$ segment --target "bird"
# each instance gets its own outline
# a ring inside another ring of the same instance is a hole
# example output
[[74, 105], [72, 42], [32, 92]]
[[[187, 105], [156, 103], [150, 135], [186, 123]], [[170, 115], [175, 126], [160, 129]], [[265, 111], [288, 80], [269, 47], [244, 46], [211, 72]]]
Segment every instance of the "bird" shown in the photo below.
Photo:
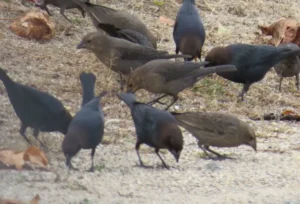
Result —
[[109, 24], [115, 26], [116, 28], [123, 29], [127, 29], [135, 31], [147, 37], [147, 38], [151, 43], [153, 48], [157, 49], [157, 40], [155, 36], [151, 33], [143, 22], [135, 15], [129, 13], [125, 11], [116, 10], [111, 8], [100, 5], [93, 4], [88, 1], [84, 0], [72, 0], [76, 3], [82, 7], [87, 13], [90, 17], [95, 27], [99, 30], [98, 24], [100, 23]]
[[[72, 166], [71, 159], [82, 149], [91, 149], [91, 159], [92, 163], [90, 169], [87, 171], [92, 172], [94, 171], [94, 158], [96, 147], [102, 142], [104, 131], [104, 115], [101, 107], [100, 106], [100, 99], [107, 94], [107, 91], [102, 91], [99, 95], [88, 102], [82, 106], [80, 110], [77, 112], [69, 126], [66, 136], [64, 138], [62, 145], [62, 150], [66, 158], [66, 165], [69, 169], [78, 170]], [[87, 96], [84, 93], [83, 96]]]
[[155, 152], [160, 159], [164, 167], [168, 169], [169, 167], [159, 154], [159, 149], [168, 149], [171, 154], [173, 155], [177, 162], [179, 162], [180, 155], [183, 148], [183, 139], [181, 131], [175, 119], [169, 112], [162, 110], [157, 109], [149, 105], [142, 103], [136, 101], [136, 96], [132, 93], [122, 93], [117, 94], [120, 100], [124, 101], [130, 109], [131, 113], [135, 126], [136, 131], [137, 139], [135, 147], [139, 162], [142, 167], [144, 164], [140, 157], [139, 150], [141, 144], [145, 144], [155, 149]]
[[186, 58], [185, 61], [190, 61], [194, 59], [197, 60], [198, 57], [201, 62], [201, 55], [202, 47], [205, 41], [206, 33], [200, 16], [195, 5], [195, 0], [183, 0], [183, 3], [178, 12], [175, 22], [173, 30], [173, 38], [175, 42], [176, 46], [176, 50], [175, 51], [177, 55], [179, 51], [183, 54], [187, 54], [193, 56], [190, 58]]
[[236, 65], [237, 71], [231, 72], [226, 72], [218, 73], [218, 75], [226, 79], [234, 82], [243, 84], [243, 88], [239, 96], [243, 102], [245, 93], [247, 92], [252, 84], [259, 81], [263, 79], [267, 72], [275, 65], [288, 57], [293, 56], [300, 53], [300, 48], [296, 48], [291, 42], [281, 47], [276, 47], [269, 45], [259, 45], [239, 44], [235, 44], [229, 45], [225, 47], [216, 47], [211, 50], [204, 59], [209, 63], [205, 66], [213, 66], [225, 64], [231, 64]]
[[152, 48], [154, 48], [150, 41], [149, 41], [147, 37], [140, 33], [136, 31], [129, 29], [122, 29], [118, 28], [113, 25], [110, 24], [98, 23], [98, 27], [104, 31], [112, 37], [128, 40], [129, 41], [135, 43]]
[[95, 97], [94, 91], [95, 87], [96, 77], [93, 73], [82, 72], [80, 75], [80, 80], [83, 92], [82, 95], [83, 93], [82, 99], [82, 103], [81, 107], [84, 106], [84, 105]]
[[139, 67], [132, 72], [128, 77], [126, 84], [126, 91], [134, 93], [140, 89], [145, 89], [153, 93], [163, 93], [164, 95], [148, 103], [152, 104], [169, 95], [173, 97], [173, 101], [167, 106], [165, 110], [168, 110], [178, 99], [178, 93], [191, 86], [197, 82], [200, 79], [210, 74], [217, 72], [217, 73], [226, 71], [234, 71], [236, 70], [235, 66], [231, 65], [225, 65], [213, 67], [206, 68], [202, 68], [205, 64], [205, 62], [201, 63], [172, 61], [168, 60], [161, 59], [159, 60], [153, 60]]
[[[116, 38], [105, 35], [99, 32], [93, 32], [84, 36], [80, 43], [77, 45], [77, 49], [86, 49], [94, 53], [103, 64], [107, 67], [116, 72], [120, 74], [121, 82], [123, 81], [121, 76], [130, 74], [131, 71], [140, 66], [152, 60], [157, 59], [169, 59], [174, 58], [187, 57], [184, 55], [171, 55], [164, 51], [159, 51], [155, 49], [130, 42], [126, 40]], [[122, 89], [122, 82], [121, 87]]]
[[199, 148], [203, 150], [207, 157], [212, 157], [208, 152], [212, 153], [218, 157], [226, 157], [210, 149], [210, 146], [217, 147], [235, 147], [241, 145], [247, 145], [252, 147], [255, 151], [257, 150], [256, 137], [255, 132], [252, 127], [245, 122], [232, 115], [224, 113], [216, 112], [188, 112], [180, 113], [172, 112], [171, 114], [175, 117], [179, 125], [181, 126], [189, 132], [198, 140], [198, 144]]
[[[299, 81], [300, 63], [300, 53], [299, 55], [293, 56], [291, 56], [280, 62], [275, 65], [274, 68], [276, 72], [280, 78], [279, 85], [279, 91], [281, 91], [281, 87], [282, 81], [284, 77], [291, 77], [295, 76], [296, 80], [296, 87], [298, 91], [299, 89]], [[286, 45], [282, 44], [277, 47], [282, 47]], [[299, 47], [296, 44], [295, 43], [295, 48]]]
[[[81, 13], [84, 18], [85, 16], [85, 11], [82, 9], [83, 8], [71, 0], [34, 0], [35, 2], [35, 6], [39, 7], [47, 12], [49, 16], [53, 16], [52, 15], [47, 7], [48, 4], [55, 6], [59, 8], [60, 8], [60, 13], [64, 18], [70, 22], [71, 22], [67, 16], [65, 14], [65, 10], [70, 9], [72, 9], [77, 8]], [[85, 1], [89, 2], [89, 0], [87, 0]], [[31, 1], [33, 0], [29, 0]]]
[[26, 135], [26, 130], [28, 127], [33, 128], [33, 135], [38, 142], [39, 142], [41, 146], [46, 147], [38, 138], [39, 132], [53, 132], [57, 131], [63, 134], [66, 134], [69, 125], [72, 119], [71, 115], [61, 102], [53, 96], [49, 94], [28, 86], [15, 82], [9, 77], [4, 69], [0, 67], [0, 79], [3, 83], [5, 87], [10, 101], [16, 114], [21, 122], [21, 126], [19, 132], [24, 139], [30, 144], [31, 144], [29, 140]]

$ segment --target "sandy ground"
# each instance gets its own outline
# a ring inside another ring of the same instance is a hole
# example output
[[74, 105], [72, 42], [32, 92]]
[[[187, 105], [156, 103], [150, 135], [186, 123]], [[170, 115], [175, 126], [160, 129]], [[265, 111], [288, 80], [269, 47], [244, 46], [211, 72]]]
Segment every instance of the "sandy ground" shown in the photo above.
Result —
[[[271, 121], [253, 121], [248, 118], [254, 116], [261, 116], [265, 113], [280, 113], [284, 108], [300, 112], [299, 93], [295, 88], [294, 79], [286, 79], [283, 83], [283, 93], [277, 92], [278, 78], [272, 69], [262, 81], [253, 85], [246, 97], [246, 102], [242, 103], [237, 102], [236, 97], [242, 86], [230, 82], [223, 85], [226, 81], [217, 77], [202, 80], [192, 89], [187, 90], [180, 94], [180, 99], [176, 105], [177, 111], [220, 111], [232, 113], [247, 121], [256, 130], [258, 137], [258, 153], [247, 147], [215, 149], [234, 158], [220, 161], [205, 159], [197, 146], [194, 138], [183, 129], [185, 146], [178, 165], [168, 151], [163, 151], [164, 160], [171, 166], [171, 170], [163, 169], [159, 160], [152, 149], [142, 145], [141, 155], [144, 162], [152, 168], [143, 169], [137, 165], [138, 160], [134, 150], [135, 140], [134, 128], [127, 107], [114, 97], [105, 97], [102, 103], [106, 118], [104, 142], [97, 149], [95, 158], [96, 172], [92, 174], [84, 171], [90, 167], [90, 151], [82, 151], [74, 158], [73, 164], [81, 170], [77, 172], [67, 170], [64, 164], [64, 157], [61, 150], [62, 135], [57, 133], [44, 133], [39, 136], [47, 143], [50, 150], [47, 154], [50, 162], [48, 171], [32, 171], [0, 170], [0, 197], [28, 201], [38, 193], [41, 198], [40, 203], [81, 203], [85, 204], [96, 203], [228, 203], [300, 204], [300, 136], [299, 123], [294, 123]], [[81, 71], [92, 71], [97, 77], [96, 91], [116, 89], [118, 85], [115, 81], [116, 75], [105, 68], [93, 54], [85, 51], [77, 53], [75, 48], [84, 34], [94, 30], [88, 18], [83, 19], [77, 11], [67, 11], [66, 13], [74, 23], [71, 36], [61, 36], [62, 31], [69, 25], [59, 14], [57, 9], [50, 7], [51, 11], [55, 14], [53, 18], [57, 25], [57, 36], [49, 42], [30, 41], [14, 35], [8, 28], [11, 21], [0, 20], [0, 66], [8, 70], [11, 77], [17, 81], [48, 92], [58, 97], [73, 114], [78, 111], [81, 103], [81, 90], [78, 77]], [[292, 17], [300, 20], [298, 0], [282, 1], [252, 0], [232, 1], [215, 1], [209, 0], [205, 2], [197, 0], [207, 33], [203, 56], [214, 46], [239, 42], [250, 43], [257, 42], [256, 33], [258, 24], [268, 24], [282, 17]], [[165, 14], [174, 20], [179, 5], [175, 0], [167, 1], [160, 8], [149, 0], [113, 1], [97, 1], [115, 8], [123, 8], [139, 16], [159, 38], [159, 48], [173, 53], [175, 49], [172, 38], [172, 28], [159, 22], [158, 17]], [[0, 82], [0, 149], [9, 148], [21, 150], [28, 146], [18, 133], [19, 121], [10, 104], [4, 86]], [[0, 19], [12, 19], [29, 9], [13, 2], [12, 10], [0, 6]], [[138, 96], [141, 101], [147, 101], [152, 95], [142, 91]]]

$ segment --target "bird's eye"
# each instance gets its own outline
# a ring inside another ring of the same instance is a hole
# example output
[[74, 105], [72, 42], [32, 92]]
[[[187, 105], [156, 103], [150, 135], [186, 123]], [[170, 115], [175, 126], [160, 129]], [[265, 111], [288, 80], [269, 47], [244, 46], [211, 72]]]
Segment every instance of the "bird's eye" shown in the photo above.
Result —
[[87, 43], [91, 43], [91, 40], [87, 40]]
[[131, 84], [129, 84], [129, 87], [132, 88], [134, 86]]

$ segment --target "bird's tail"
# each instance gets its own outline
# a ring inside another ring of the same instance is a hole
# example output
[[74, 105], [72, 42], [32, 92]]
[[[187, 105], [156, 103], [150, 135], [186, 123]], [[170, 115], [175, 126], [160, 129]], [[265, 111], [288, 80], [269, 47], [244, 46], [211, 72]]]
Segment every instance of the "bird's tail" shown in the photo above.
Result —
[[134, 104], [136, 103], [136, 98], [134, 94], [132, 93], [120, 93], [116, 95], [118, 96], [120, 100], [124, 101], [131, 109], [133, 105]]
[[229, 65], [221, 65], [209, 67], [201, 68], [196, 72], [196, 77], [203, 77], [210, 74], [217, 73], [226, 72], [235, 71], [238, 69], [233, 65], [227, 64]]
[[0, 80], [4, 81], [2, 82], [10, 81], [10, 79], [7, 74], [7, 71], [3, 69], [0, 67]]

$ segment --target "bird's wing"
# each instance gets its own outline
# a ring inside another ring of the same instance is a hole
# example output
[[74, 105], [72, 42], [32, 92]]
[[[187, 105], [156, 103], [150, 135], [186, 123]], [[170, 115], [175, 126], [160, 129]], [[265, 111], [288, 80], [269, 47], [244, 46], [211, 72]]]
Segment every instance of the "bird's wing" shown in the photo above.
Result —
[[115, 49], [119, 51], [122, 59], [127, 60], [151, 60], [158, 59], [163, 56], [168, 54], [164, 51], [159, 51], [155, 49], [137, 44], [123, 40], [118, 39], [114, 39], [119, 41], [113, 44], [115, 44]]

